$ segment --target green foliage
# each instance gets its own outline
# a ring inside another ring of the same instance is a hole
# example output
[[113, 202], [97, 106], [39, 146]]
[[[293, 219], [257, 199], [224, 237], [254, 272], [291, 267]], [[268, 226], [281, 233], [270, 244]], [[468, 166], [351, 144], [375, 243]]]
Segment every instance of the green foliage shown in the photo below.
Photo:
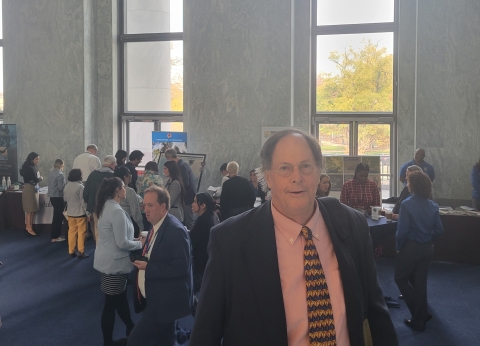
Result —
[[316, 105], [317, 111], [334, 112], [391, 112], [393, 105], [393, 54], [387, 54], [386, 48], [381, 48], [368, 40], [362, 50], [356, 51], [351, 47], [340, 53], [335, 51], [330, 53], [329, 59], [337, 65], [338, 74], [320, 72], [317, 77], [317, 98]]

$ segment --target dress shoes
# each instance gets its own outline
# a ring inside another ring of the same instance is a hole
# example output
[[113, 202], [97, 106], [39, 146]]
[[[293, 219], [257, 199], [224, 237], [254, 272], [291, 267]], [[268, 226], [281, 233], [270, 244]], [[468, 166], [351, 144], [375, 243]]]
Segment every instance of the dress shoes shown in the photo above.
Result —
[[78, 253], [77, 256], [79, 259], [85, 259], [89, 257], [89, 255], [85, 253]]
[[385, 296], [384, 298], [385, 302], [388, 307], [396, 308], [400, 308], [400, 304], [392, 298], [388, 296]]
[[26, 229], [27, 236], [30, 237], [36, 237], [40, 235], [37, 233], [31, 233], [27, 230]]
[[401, 293], [398, 298], [402, 300], [404, 299], [403, 295]]
[[425, 330], [425, 326], [421, 327], [415, 325], [411, 322], [412, 321], [408, 319], [404, 319], [404, 323], [409, 327], [417, 331], [423, 332]]

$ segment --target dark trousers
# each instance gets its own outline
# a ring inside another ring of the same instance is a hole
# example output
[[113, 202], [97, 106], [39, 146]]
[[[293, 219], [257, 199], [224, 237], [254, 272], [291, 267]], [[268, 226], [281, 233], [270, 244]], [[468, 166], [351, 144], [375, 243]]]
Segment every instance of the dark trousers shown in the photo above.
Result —
[[164, 323], [159, 323], [157, 320], [158, 311], [151, 310], [153, 311], [149, 311], [148, 300], [147, 301], [147, 306], [139, 322], [135, 326], [128, 338], [127, 346], [153, 346], [157, 345], [166, 346], [175, 346], [176, 338], [176, 321]]
[[54, 211], [53, 216], [51, 235], [51, 239], [55, 239], [61, 236], [62, 224], [65, 219], [63, 215], [63, 212], [65, 207], [65, 203], [63, 199], [63, 197], [51, 197], [50, 200]]
[[480, 210], [480, 199], [478, 199], [472, 198], [472, 207], [477, 210]]
[[395, 270], [395, 281], [408, 307], [412, 316], [411, 321], [413, 325], [419, 328], [424, 328], [428, 312], [427, 295], [427, 277], [429, 265], [433, 257], [434, 249], [432, 242], [422, 243], [410, 240], [407, 240], [399, 253], [397, 253], [397, 260]]
[[131, 318], [128, 301], [126, 294], [126, 289], [122, 293], [114, 295], [105, 294], [105, 301], [104, 308], [102, 314], [101, 320], [101, 324], [104, 341], [105, 346], [113, 345], [113, 341], [112, 339], [114, 327], [115, 319], [115, 312], [117, 312], [126, 327], [126, 336], [130, 336], [129, 335], [133, 329], [134, 324]]

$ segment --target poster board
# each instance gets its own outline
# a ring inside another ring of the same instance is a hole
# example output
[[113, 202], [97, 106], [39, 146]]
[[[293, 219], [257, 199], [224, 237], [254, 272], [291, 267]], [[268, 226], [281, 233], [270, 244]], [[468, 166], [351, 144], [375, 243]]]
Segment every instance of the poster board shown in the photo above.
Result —
[[187, 153], [187, 132], [168, 132], [152, 131], [152, 161], [159, 162], [161, 154], [165, 152], [168, 149], [173, 148], [179, 153]]

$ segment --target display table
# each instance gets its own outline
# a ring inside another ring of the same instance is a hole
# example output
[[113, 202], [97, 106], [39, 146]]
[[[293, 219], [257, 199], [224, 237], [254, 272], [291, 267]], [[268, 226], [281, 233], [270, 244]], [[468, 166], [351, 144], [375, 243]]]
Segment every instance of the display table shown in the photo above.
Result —
[[[480, 246], [480, 217], [468, 216], [446, 215], [441, 215], [440, 217], [444, 228], [444, 232], [442, 236], [434, 242], [435, 247], [434, 256], [434, 261], [443, 261], [457, 263], [464, 263], [480, 265], [480, 253], [478, 250]], [[387, 223], [384, 217], [378, 221], [371, 220], [368, 216], [367, 221], [369, 225], [372, 238], [374, 245], [382, 244], [383, 256], [392, 258], [396, 256], [395, 245], [396, 222]]]
[[[3, 192], [0, 198], [0, 227], [21, 230], [25, 230], [25, 214], [22, 205], [22, 191], [12, 191]], [[53, 216], [53, 208], [51, 205], [50, 200], [46, 193], [38, 193], [39, 203], [39, 211], [35, 214], [33, 222], [34, 226], [34, 230], [47, 231], [51, 231], [51, 224]]]

